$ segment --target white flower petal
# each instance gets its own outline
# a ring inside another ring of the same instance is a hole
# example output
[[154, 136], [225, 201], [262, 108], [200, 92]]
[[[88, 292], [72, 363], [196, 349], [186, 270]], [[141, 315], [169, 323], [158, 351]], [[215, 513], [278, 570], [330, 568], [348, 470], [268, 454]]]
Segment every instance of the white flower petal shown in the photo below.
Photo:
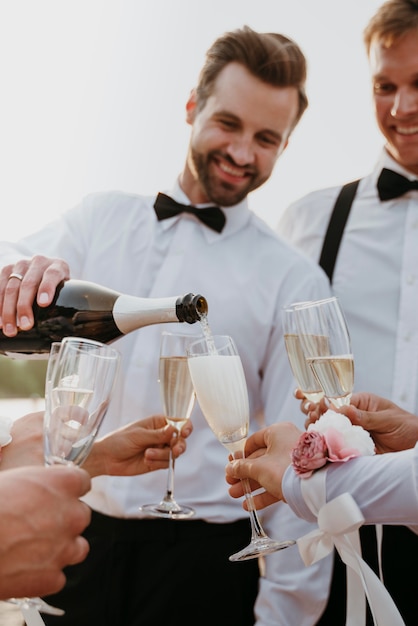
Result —
[[308, 425], [308, 431], [313, 430], [324, 434], [329, 428], [333, 428], [341, 433], [344, 437], [345, 447], [354, 448], [358, 450], [360, 455], [375, 455], [375, 446], [373, 440], [368, 431], [358, 425], [353, 425], [349, 419], [345, 416], [332, 410], [327, 410], [315, 423]]
[[13, 422], [13, 420], [9, 417], [4, 416], [0, 416], [0, 446], [3, 447], [12, 441], [12, 436], [11, 438], [10, 432]]

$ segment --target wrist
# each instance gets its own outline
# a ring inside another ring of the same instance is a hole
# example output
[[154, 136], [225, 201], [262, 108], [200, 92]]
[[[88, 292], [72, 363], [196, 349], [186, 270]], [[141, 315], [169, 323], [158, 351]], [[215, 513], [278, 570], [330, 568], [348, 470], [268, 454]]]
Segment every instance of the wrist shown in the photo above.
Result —
[[91, 478], [96, 477], [105, 473], [104, 466], [104, 454], [101, 450], [100, 440], [94, 441], [94, 443], [87, 458], [86, 459], [83, 464], [83, 468], [88, 472]]

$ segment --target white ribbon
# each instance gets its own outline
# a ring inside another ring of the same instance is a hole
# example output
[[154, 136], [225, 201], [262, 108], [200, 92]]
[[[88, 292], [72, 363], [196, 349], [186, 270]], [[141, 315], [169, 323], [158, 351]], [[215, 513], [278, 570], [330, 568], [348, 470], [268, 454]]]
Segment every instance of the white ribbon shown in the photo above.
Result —
[[308, 566], [330, 554], [335, 546], [342, 560], [347, 566], [347, 605], [346, 626], [363, 626], [366, 620], [365, 601], [366, 595], [371, 611], [375, 626], [406, 626], [394, 602], [379, 578], [362, 558], [358, 529], [364, 522], [364, 518], [358, 506], [350, 494], [344, 493], [326, 504], [325, 497], [325, 483], [326, 471], [322, 470], [314, 473], [312, 477], [301, 481], [301, 491], [307, 505], [317, 517], [318, 529], [297, 540], [299, 551], [304, 562]]
[[41, 616], [41, 612], [59, 616], [64, 614], [63, 610], [48, 604], [41, 597], [33, 597], [31, 598], [21, 598], [19, 599], [11, 598], [7, 601], [18, 605], [25, 620], [27, 626], [45, 626], [45, 623]]
[[21, 611], [26, 623], [26, 626], [45, 626], [45, 623], [37, 609], [29, 607], [30, 608], [26, 608], [22, 606]]

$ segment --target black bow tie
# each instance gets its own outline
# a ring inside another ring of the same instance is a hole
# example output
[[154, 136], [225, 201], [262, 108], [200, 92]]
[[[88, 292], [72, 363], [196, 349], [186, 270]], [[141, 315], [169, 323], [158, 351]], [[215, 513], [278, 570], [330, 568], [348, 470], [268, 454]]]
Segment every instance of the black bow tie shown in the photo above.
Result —
[[410, 181], [405, 177], [389, 169], [384, 168], [381, 173], [377, 182], [377, 187], [380, 200], [390, 200], [401, 196], [411, 190], [418, 190], [418, 180]]
[[154, 206], [154, 207], [158, 220], [163, 220], [177, 215], [183, 212], [189, 213], [194, 215], [201, 221], [210, 228], [220, 233], [225, 225], [226, 219], [224, 212], [218, 207], [214, 206], [198, 209], [191, 205], [184, 205], [177, 202], [170, 197], [162, 193], [158, 193]]

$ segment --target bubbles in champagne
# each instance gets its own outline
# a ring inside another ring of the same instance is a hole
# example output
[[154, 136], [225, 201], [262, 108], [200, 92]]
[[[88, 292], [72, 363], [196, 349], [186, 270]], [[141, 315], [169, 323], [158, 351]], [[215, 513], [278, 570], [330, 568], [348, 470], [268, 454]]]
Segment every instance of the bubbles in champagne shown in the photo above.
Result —
[[217, 354], [217, 352], [214, 341], [212, 332], [209, 325], [207, 315], [206, 313], [201, 315], [200, 321], [200, 325], [202, 329], [208, 348], [208, 352], [211, 354]]

